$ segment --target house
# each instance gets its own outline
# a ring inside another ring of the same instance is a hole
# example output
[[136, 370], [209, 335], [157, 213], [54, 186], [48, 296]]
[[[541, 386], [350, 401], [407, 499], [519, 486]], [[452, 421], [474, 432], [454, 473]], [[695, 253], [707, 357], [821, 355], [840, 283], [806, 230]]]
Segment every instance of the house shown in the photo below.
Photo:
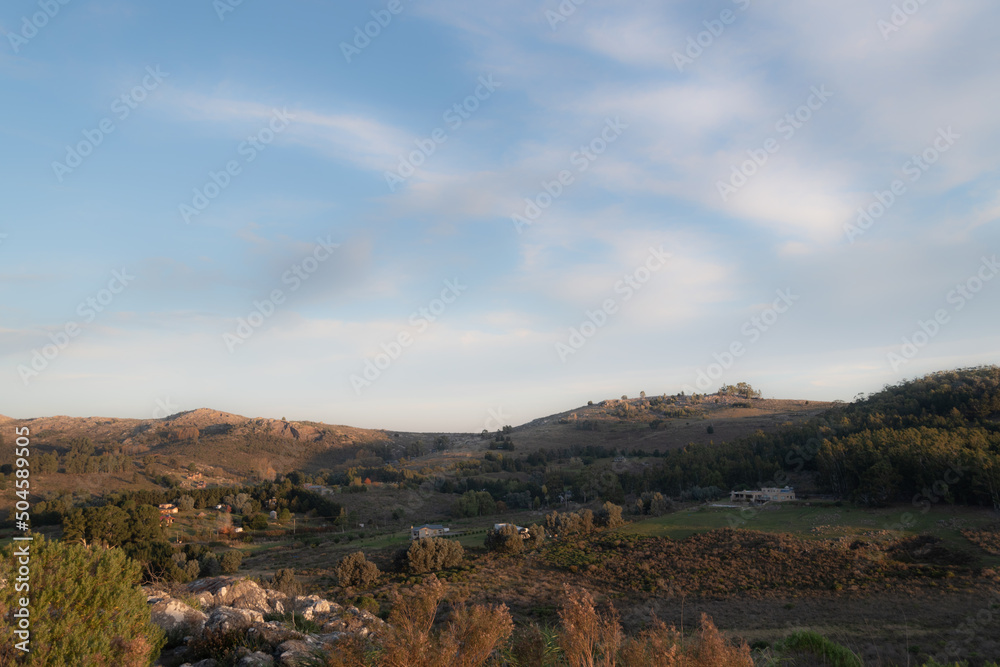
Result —
[[158, 506], [161, 514], [175, 514], [179, 511], [175, 504], [161, 504]]
[[513, 526], [516, 530], [522, 539], [528, 539], [530, 536], [529, 529], [512, 524], [506, 523], [498, 523], [494, 525], [494, 530], [498, 531], [507, 526]]
[[625, 456], [623, 456], [619, 455], [614, 458], [614, 463], [622, 463], [626, 462], [626, 460]]
[[166, 526], [171, 526], [174, 520], [174, 517], [168, 514], [161, 514], [160, 519], [161, 525]]
[[782, 488], [772, 487], [764, 487], [759, 490], [731, 491], [730, 502], [743, 502], [751, 504], [763, 504], [769, 502], [784, 502], [796, 499], [794, 491], [791, 487], [786, 486]]
[[431, 537], [438, 537], [450, 532], [450, 528], [439, 525], [424, 524], [424, 525], [417, 527], [411, 526], [411, 540], [421, 539]]

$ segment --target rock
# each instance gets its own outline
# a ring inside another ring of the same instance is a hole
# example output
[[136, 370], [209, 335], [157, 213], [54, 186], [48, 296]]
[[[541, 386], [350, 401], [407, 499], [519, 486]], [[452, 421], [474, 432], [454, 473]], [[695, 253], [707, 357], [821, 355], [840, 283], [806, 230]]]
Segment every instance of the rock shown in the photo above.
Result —
[[284, 667], [298, 667], [309, 663], [314, 657], [314, 652], [318, 647], [304, 640], [290, 640], [279, 645], [275, 651], [275, 655], [278, 656], [278, 664]]
[[204, 659], [196, 663], [185, 663], [180, 666], [182, 667], [218, 667], [218, 662], [215, 660], [210, 658], [208, 659]]
[[[250, 580], [241, 580], [231, 586], [221, 598], [222, 604], [236, 608], [256, 611], [265, 614], [272, 613], [273, 608], [269, 603], [268, 595], [257, 583]], [[221, 596], [217, 595], [217, 599]]]
[[294, 608], [296, 613], [300, 614], [308, 620], [314, 620], [317, 614], [327, 614], [331, 612], [332, 606], [327, 600], [323, 599], [316, 595], [309, 596], [299, 596], [294, 599]]
[[248, 630], [248, 636], [253, 635], [259, 636], [263, 642], [272, 645], [278, 645], [290, 639], [301, 639], [304, 635], [284, 625], [274, 622], [267, 622], [255, 625]]
[[244, 657], [237, 663], [237, 667], [271, 667], [274, 665], [274, 661], [273, 657], [264, 653], [258, 651]]
[[177, 632], [195, 635], [200, 634], [204, 627], [208, 618], [206, 614], [174, 598], [162, 598], [155, 602], [150, 609], [152, 622], [169, 634]]
[[260, 612], [223, 606], [212, 610], [205, 625], [205, 631], [223, 632], [248, 628], [252, 625], [264, 623], [263, 616]]

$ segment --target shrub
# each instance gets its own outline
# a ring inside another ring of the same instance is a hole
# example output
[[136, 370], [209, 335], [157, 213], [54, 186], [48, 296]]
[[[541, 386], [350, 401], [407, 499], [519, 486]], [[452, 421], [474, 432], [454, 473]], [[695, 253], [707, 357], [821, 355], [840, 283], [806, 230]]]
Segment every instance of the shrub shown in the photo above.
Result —
[[418, 574], [431, 572], [459, 565], [464, 560], [464, 549], [458, 542], [442, 538], [431, 537], [414, 541], [406, 552], [407, 566], [411, 573]]
[[177, 501], [177, 506], [179, 510], [184, 511], [190, 511], [194, 509], [195, 502], [194, 498], [189, 495], [182, 495]]
[[258, 530], [266, 530], [268, 527], [268, 521], [267, 516], [261, 513], [257, 513], [250, 516], [244, 516], [243, 521], [243, 526], [245, 529]]
[[783, 654], [804, 654], [823, 659], [824, 662], [832, 667], [863, 667], [863, 663], [857, 655], [848, 649], [812, 631], [798, 631], [793, 633], [780, 644], [780, 649]]
[[[145, 667], [156, 657], [165, 640], [163, 633], [151, 621], [145, 595], [140, 587], [141, 566], [117, 548], [109, 549], [49, 541], [39, 534], [30, 544], [31, 592], [31, 620], [30, 653], [22, 664], [36, 666], [67, 667], [85, 664], [111, 664], [129, 667]], [[5, 620], [0, 626], [0, 664], [14, 664], [15, 643], [19, 642], [11, 615], [18, 606], [18, 598], [25, 595], [8, 582], [0, 591], [0, 616]], [[5, 563], [14, 562], [19, 544], [0, 549], [0, 559]]]
[[231, 550], [223, 553], [219, 559], [222, 571], [225, 574], [233, 574], [237, 572], [242, 562], [243, 554], [240, 550]]
[[271, 588], [284, 593], [290, 596], [295, 596], [300, 594], [302, 590], [301, 585], [296, 578], [294, 569], [290, 568], [276, 570], [271, 582]]
[[447, 625], [439, 632], [432, 632], [436, 613], [445, 591], [444, 585], [433, 575], [425, 585], [416, 587], [404, 597], [396, 592], [383, 645], [380, 664], [390, 667], [427, 667], [452, 664], [456, 667], [477, 667], [485, 663], [498, 645], [506, 641], [513, 631], [513, 621], [505, 605], [462, 607], [456, 609]]
[[198, 560], [200, 567], [200, 577], [215, 577], [222, 573], [222, 567], [218, 559], [215, 554], [210, 552], [201, 556]]
[[354, 586], [369, 587], [377, 581], [381, 573], [376, 565], [366, 559], [363, 552], [359, 551], [344, 557], [338, 564], [335, 569], [339, 585], [343, 587]]

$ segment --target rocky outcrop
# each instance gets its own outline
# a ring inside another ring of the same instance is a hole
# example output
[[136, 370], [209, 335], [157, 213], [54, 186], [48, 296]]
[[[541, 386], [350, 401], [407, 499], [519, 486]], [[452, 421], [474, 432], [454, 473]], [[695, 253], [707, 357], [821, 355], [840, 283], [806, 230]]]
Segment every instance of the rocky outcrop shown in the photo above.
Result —
[[[259, 650], [252, 654], [248, 648], [236, 648], [236, 664], [245, 667], [288, 667], [313, 663], [317, 655], [339, 641], [354, 636], [363, 638], [383, 630], [387, 625], [375, 615], [354, 607], [346, 608], [315, 595], [290, 597], [281, 592], [267, 589], [250, 580], [231, 577], [215, 577], [192, 582], [181, 593], [182, 597], [196, 599], [201, 610], [195, 608], [161, 590], [146, 589], [153, 619], [175, 642], [184, 637], [184, 644], [172, 650], [173, 657], [189, 660], [186, 666], [209, 667], [216, 663], [185, 649], [189, 645], [198, 646], [197, 639], [207, 635], [244, 635], [248, 646], [268, 648], [270, 652]], [[320, 629], [314, 633], [304, 633], [296, 630], [289, 621], [290, 614], [310, 622]]]

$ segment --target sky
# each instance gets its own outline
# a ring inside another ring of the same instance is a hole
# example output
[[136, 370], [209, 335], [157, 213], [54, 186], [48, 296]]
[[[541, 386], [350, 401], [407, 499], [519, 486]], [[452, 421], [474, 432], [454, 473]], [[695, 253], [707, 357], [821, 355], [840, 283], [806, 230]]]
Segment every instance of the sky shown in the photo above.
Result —
[[203, 407], [246, 415], [401, 430], [474, 431], [518, 424], [604, 398], [713, 391], [725, 383], [749, 382], [767, 397], [841, 401], [937, 370], [999, 362], [1000, 247], [1000, 45], [994, 37], [1000, 9], [994, 1], [720, 0], [698, 3], [582, 0], [488, 3], [435, 0], [138, 3], [115, 0], [13, 0], [0, 7], [0, 315], [0, 414], [22, 418], [54, 415], [152, 418]]

